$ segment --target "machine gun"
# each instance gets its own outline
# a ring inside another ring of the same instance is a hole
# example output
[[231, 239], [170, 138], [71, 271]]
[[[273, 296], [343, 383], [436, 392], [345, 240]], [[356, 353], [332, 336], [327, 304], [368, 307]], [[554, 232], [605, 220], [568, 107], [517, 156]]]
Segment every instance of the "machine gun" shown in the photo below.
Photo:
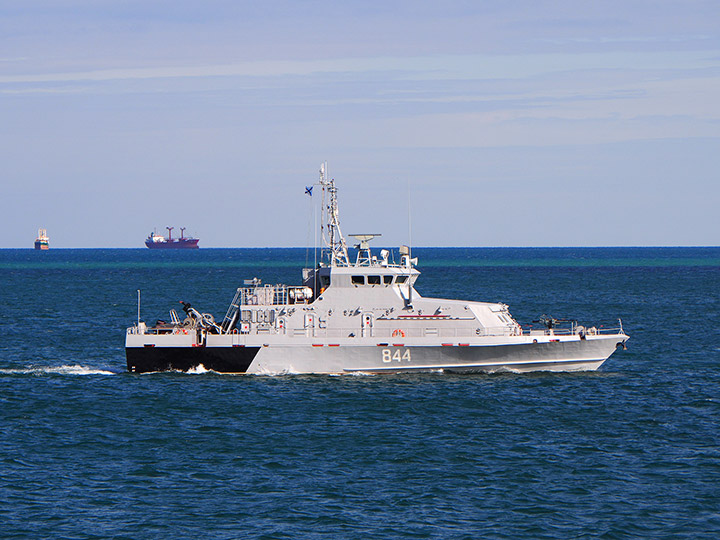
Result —
[[182, 310], [186, 313], [187, 317], [183, 322], [183, 326], [189, 328], [202, 328], [214, 334], [219, 334], [222, 330], [215, 322], [213, 314], [207, 313], [201, 313], [194, 308], [189, 302], [179, 301], [183, 306]]

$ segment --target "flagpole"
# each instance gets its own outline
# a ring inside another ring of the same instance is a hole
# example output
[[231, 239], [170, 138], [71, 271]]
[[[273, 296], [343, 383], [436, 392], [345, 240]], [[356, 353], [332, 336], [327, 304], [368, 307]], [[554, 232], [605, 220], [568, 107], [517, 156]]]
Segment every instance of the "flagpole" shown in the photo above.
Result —
[[317, 205], [311, 194], [311, 198], [313, 206], [314, 235], [314, 247], [313, 251], [314, 257], [313, 273], [314, 277], [313, 294], [317, 294], [317, 242], [318, 244], [317, 235]]

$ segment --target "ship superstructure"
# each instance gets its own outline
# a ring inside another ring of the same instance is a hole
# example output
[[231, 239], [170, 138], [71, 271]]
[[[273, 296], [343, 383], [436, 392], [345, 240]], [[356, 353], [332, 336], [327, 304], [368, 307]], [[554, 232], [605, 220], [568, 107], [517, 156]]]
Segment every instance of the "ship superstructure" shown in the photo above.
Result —
[[328, 179], [323, 166], [318, 183], [323, 193], [323, 251], [319, 264], [302, 270], [302, 285], [264, 285], [258, 278], [248, 280], [238, 289], [224, 317], [218, 321], [209, 313], [202, 313], [184, 302], [182, 318], [172, 309], [169, 322], [150, 326], [140, 321], [126, 332], [126, 353], [129, 372], [176, 370], [185, 371], [199, 367], [225, 373], [322, 373], [327, 374], [431, 371], [482, 372], [505, 370], [522, 372], [544, 370], [554, 371], [595, 370], [628, 339], [620, 322], [617, 328], [600, 330], [569, 321], [561, 328], [557, 320], [545, 317], [541, 329], [525, 331], [512, 317], [506, 304], [422, 297], [414, 287], [420, 274], [408, 246], [401, 246], [396, 256], [384, 249], [375, 255], [369, 244], [378, 234], [350, 235], [358, 241], [356, 258], [351, 261], [339, 222], [337, 190], [333, 179]]

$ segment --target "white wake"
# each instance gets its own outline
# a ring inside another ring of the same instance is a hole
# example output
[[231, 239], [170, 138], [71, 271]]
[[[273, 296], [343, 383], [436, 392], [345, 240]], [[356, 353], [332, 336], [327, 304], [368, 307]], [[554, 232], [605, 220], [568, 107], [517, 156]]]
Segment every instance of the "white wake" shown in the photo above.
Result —
[[33, 374], [37, 375], [48, 374], [73, 375], [115, 375], [116, 373], [111, 371], [95, 368], [74, 364], [76, 365], [50, 366], [37, 367], [33, 366], [24, 368], [12, 369], [0, 369], [0, 374]]

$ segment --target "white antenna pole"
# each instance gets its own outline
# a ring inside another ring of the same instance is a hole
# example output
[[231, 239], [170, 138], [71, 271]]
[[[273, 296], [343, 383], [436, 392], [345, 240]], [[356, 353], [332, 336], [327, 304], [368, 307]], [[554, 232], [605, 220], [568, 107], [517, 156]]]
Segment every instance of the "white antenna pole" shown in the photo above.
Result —
[[411, 280], [412, 272], [412, 238], [411, 205], [411, 201], [410, 180], [409, 177], [407, 181], [408, 199], [408, 255], [409, 269], [410, 275], [408, 279], [408, 300], [410, 305], [412, 305], [412, 278]]
[[[326, 224], [325, 215], [327, 209], [325, 205], [325, 180], [327, 177], [328, 164], [325, 160], [321, 166], [321, 171], [320, 182], [322, 186], [321, 213], [321, 237], [320, 242], [322, 243], [320, 256], [322, 262], [323, 254], [322, 250], [325, 248], [326, 241], [325, 236], [329, 231], [324, 228]], [[316, 291], [317, 289], [317, 275], [316, 277]]]
[[411, 208], [411, 196], [410, 183], [410, 179], [408, 179], [407, 182], [408, 209], [408, 231], [409, 255], [411, 258], [412, 242], [412, 231]]
[[321, 186], [321, 217], [321, 223], [320, 225], [321, 229], [320, 233], [322, 246], [321, 247], [321, 261], [324, 256], [328, 242], [326, 238], [327, 232], [325, 228], [325, 217], [327, 211], [325, 202], [326, 192], [326, 188], [324, 180], [325, 170], [325, 162], [321, 166], [319, 182]]
[[313, 253], [314, 257], [313, 264], [313, 295], [317, 295], [318, 287], [317, 288], [318, 274], [318, 266], [317, 262], [318, 250], [318, 232], [317, 209], [317, 203], [315, 199], [311, 195], [311, 199], [313, 206], [314, 235], [314, 246]]
[[141, 292], [138, 288], [137, 293], [138, 293], [137, 312], [137, 320], [139, 326], [140, 320], [140, 308], [141, 296]]

